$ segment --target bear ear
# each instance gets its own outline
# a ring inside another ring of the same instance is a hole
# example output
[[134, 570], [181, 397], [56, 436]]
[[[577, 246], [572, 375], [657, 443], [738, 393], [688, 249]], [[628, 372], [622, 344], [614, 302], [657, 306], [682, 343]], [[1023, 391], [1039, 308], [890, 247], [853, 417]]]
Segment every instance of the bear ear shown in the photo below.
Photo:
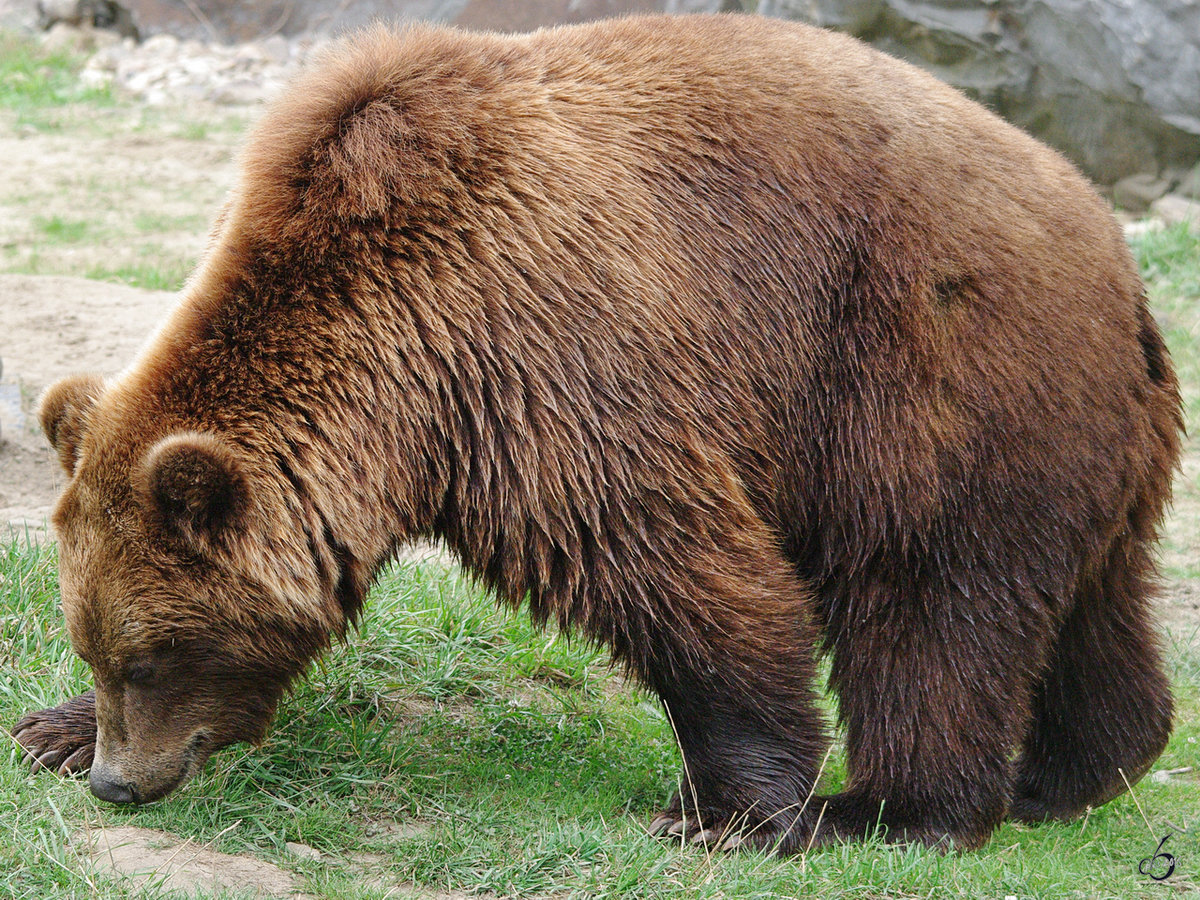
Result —
[[248, 506], [248, 485], [236, 451], [217, 437], [200, 432], [184, 432], [161, 439], [146, 453], [135, 482], [148, 517], [171, 539], [197, 549], [213, 543], [241, 520]]
[[87, 430], [87, 417], [104, 390], [104, 380], [98, 375], [80, 375], [70, 377], [55, 384], [47, 390], [40, 401], [38, 414], [42, 430], [57, 453], [61, 464], [69, 475], [73, 475], [78, 462], [79, 449]]

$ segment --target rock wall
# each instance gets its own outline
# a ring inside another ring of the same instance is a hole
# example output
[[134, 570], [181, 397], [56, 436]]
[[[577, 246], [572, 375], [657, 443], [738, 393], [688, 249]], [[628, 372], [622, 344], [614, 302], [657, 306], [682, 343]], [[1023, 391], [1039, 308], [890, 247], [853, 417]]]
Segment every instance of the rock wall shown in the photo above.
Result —
[[887, 52], [920, 65], [1066, 153], [1098, 181], [1108, 185], [1139, 172], [1178, 181], [1200, 158], [1200, 2], [1196, 0], [764, 0], [756, 5], [761, 13], [803, 20], [855, 34]]

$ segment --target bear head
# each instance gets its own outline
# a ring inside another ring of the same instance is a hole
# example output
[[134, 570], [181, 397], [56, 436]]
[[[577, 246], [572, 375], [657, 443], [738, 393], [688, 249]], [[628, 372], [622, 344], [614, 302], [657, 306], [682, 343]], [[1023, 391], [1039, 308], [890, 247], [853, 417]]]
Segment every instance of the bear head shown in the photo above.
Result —
[[311, 555], [298, 548], [288, 515], [269, 502], [274, 486], [253, 464], [253, 455], [222, 434], [176, 427], [169, 417], [131, 408], [128, 397], [94, 377], [80, 375], [50, 388], [40, 406], [41, 423], [70, 479], [52, 516], [59, 541], [62, 608], [73, 648], [93, 670], [98, 738], [89, 784], [97, 797], [114, 802], [150, 802], [169, 793], [198, 771], [213, 751], [234, 742], [262, 740], [281, 695], [310, 660], [328, 645], [330, 633], [344, 631], [344, 617], [320, 601], [320, 586]]

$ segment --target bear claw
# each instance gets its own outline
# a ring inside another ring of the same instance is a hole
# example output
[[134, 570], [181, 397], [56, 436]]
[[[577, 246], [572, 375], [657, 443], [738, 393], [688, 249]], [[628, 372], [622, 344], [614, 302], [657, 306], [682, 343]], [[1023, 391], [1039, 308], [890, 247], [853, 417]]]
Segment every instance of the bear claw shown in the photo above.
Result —
[[[55, 748], [44, 753], [40, 756], [32, 757], [30, 764], [30, 770], [31, 774], [35, 773], [43, 769], [47, 770], [54, 769], [56, 770], [68, 754], [66, 748]], [[27, 754], [28, 759], [33, 754]]]
[[652, 821], [648, 827], [648, 831], [650, 835], [655, 837], [663, 835], [671, 824], [676, 821], [675, 817], [664, 814], [660, 814]]
[[663, 838], [681, 838], [691, 844], [708, 846], [720, 850], [733, 850], [743, 843], [743, 838], [730, 827], [705, 826], [702, 821], [697, 831], [696, 820], [690, 820], [677, 814], [664, 813], [654, 817], [647, 829], [651, 836]]
[[47, 770], [62, 775], [69, 775], [83, 772], [90, 768], [94, 757], [96, 735], [94, 695], [88, 692], [56, 707], [31, 713], [25, 716], [13, 727], [11, 734], [24, 752], [23, 760], [30, 766], [31, 773]]

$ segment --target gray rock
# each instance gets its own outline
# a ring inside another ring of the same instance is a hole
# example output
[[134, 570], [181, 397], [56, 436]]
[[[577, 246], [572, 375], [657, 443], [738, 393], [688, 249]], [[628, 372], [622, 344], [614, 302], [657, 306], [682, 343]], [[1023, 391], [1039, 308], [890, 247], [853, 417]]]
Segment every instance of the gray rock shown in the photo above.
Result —
[[302, 843], [288, 841], [285, 845], [287, 852], [291, 855], [302, 860], [313, 861], [320, 860], [321, 856], [320, 851], [308, 845]]
[[282, 37], [263, 42], [230, 46], [185, 40], [164, 33], [152, 36], [139, 45], [128, 41], [101, 50], [91, 57], [81, 73], [81, 81], [88, 86], [109, 86], [127, 96], [132, 96], [152, 106], [161, 106], [201, 100], [222, 105], [257, 105], [274, 97], [305, 59], [307, 47], [294, 46]]
[[1176, 170], [1175, 185], [1172, 192], [1180, 195], [1194, 199], [1200, 200], [1200, 164], [1189, 170]]
[[212, 102], [222, 105], [231, 106], [254, 105], [262, 103], [270, 98], [270, 86], [258, 79], [252, 78], [240, 78], [228, 81], [212, 89], [207, 96]]
[[0, 29], [25, 34], [33, 33], [40, 29], [38, 22], [38, 12], [35, 0], [0, 0]]
[[108, 47], [120, 42], [121, 38], [116, 32], [96, 28], [90, 25], [76, 26], [60, 21], [51, 26], [42, 36], [41, 41], [43, 48], [50, 52], [68, 52], [74, 54], [91, 54], [102, 48]]
[[1115, 206], [1119, 209], [1134, 213], [1141, 213], [1147, 210], [1153, 202], [1165, 195], [1171, 189], [1171, 181], [1154, 174], [1140, 173], [1119, 180], [1112, 188], [1112, 199]]
[[137, 39], [139, 33], [132, 14], [128, 8], [114, 0], [38, 0], [36, 6], [38, 15], [37, 20], [40, 27], [47, 30], [59, 23], [80, 27], [84, 26], [110, 30], [122, 37], [130, 37]]
[[1150, 207], [1150, 214], [1159, 219], [1167, 225], [1172, 225], [1188, 222], [1195, 226], [1200, 226], [1200, 200], [1194, 199], [1177, 194], [1169, 194], [1155, 201]]
[[758, 11], [845, 30], [931, 71], [1063, 151], [1097, 181], [1108, 185], [1143, 170], [1192, 165], [1200, 158], [1200, 3], [1195, 0], [760, 0]]
[[1155, 218], [1141, 218], [1134, 221], [1124, 223], [1122, 227], [1127, 240], [1139, 239], [1147, 235], [1159, 232], [1166, 226], [1162, 220]]

